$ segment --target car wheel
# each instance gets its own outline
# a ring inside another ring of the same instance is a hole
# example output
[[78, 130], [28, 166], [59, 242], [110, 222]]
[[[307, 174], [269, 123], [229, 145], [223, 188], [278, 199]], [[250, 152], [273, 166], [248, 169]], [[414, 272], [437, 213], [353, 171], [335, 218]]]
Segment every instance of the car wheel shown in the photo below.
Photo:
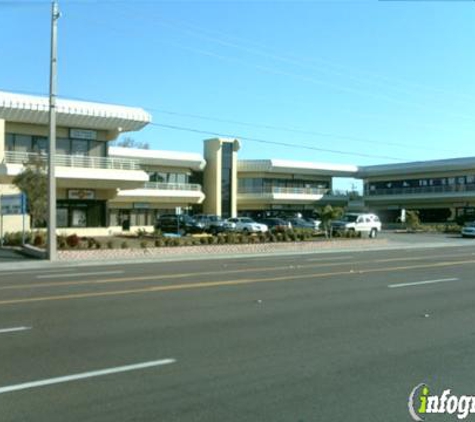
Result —
[[243, 234], [244, 234], [248, 235], [249, 233], [249, 229], [248, 228], [244, 228], [243, 230]]
[[377, 230], [373, 228], [370, 232], [369, 235], [370, 238], [376, 238], [377, 236]]

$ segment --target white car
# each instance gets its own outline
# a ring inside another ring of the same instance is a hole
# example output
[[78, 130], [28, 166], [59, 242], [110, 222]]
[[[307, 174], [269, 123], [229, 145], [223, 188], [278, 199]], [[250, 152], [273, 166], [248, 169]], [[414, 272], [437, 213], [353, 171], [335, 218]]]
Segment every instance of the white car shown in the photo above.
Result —
[[475, 237], [475, 222], [467, 222], [462, 229], [461, 233], [462, 237]]
[[374, 214], [366, 213], [347, 213], [339, 220], [332, 222], [332, 229], [335, 231], [339, 231], [348, 232], [352, 231], [363, 234], [368, 234], [370, 238], [375, 238], [381, 230], [382, 226], [378, 216]]
[[225, 228], [229, 230], [246, 233], [250, 233], [267, 232], [268, 230], [268, 226], [264, 224], [258, 223], [250, 218], [246, 217], [240, 217], [236, 218], [228, 218], [225, 224]]

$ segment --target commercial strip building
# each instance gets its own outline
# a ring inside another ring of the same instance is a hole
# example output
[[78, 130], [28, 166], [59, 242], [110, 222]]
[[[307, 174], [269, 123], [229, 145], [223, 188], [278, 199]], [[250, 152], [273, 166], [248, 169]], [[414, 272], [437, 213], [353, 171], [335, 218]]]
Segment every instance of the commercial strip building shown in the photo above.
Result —
[[[475, 208], [475, 158], [469, 158], [365, 167], [268, 159], [262, 160], [239, 160], [240, 141], [233, 139], [210, 139], [204, 141], [204, 154], [124, 148], [109, 145], [122, 133], [140, 130], [151, 121], [151, 116], [142, 109], [79, 101], [57, 100], [57, 154], [56, 158], [58, 231], [62, 233], [77, 233], [95, 236], [142, 228], [151, 230], [158, 216], [167, 213], [185, 212], [218, 214], [226, 218], [240, 214], [255, 216], [300, 213], [311, 215], [318, 208], [328, 203], [346, 206], [349, 198], [331, 195], [334, 177], [353, 177], [364, 179], [364, 202], [361, 207], [380, 213], [385, 221], [395, 221], [402, 209], [419, 209], [423, 220], [441, 221], [472, 213]], [[48, 139], [48, 98], [0, 92], [0, 195], [16, 195], [18, 191], [12, 184], [13, 178], [22, 171], [32, 157], [46, 158]], [[8, 215], [2, 218], [4, 232], [21, 230], [23, 215]]]

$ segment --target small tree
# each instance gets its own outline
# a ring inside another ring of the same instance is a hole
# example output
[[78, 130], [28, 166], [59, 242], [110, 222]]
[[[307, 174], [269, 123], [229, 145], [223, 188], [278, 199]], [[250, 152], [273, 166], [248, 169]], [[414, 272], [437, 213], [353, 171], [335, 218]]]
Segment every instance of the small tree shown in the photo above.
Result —
[[150, 147], [149, 143], [145, 142], [137, 141], [131, 137], [124, 137], [119, 140], [117, 140], [114, 144], [114, 146], [126, 148], [128, 148], [149, 149]]
[[406, 218], [405, 222], [407, 230], [414, 231], [420, 228], [420, 222], [419, 213], [416, 211], [406, 211]]
[[47, 185], [46, 164], [44, 159], [40, 156], [32, 156], [26, 164], [24, 170], [14, 178], [12, 183], [23, 193], [26, 195], [27, 201], [27, 209], [30, 216], [32, 228], [38, 227], [44, 225], [47, 217]]
[[322, 223], [321, 222], [326, 238], [331, 237], [332, 233], [331, 226], [332, 221], [341, 217], [344, 212], [343, 208], [339, 207], [332, 207], [331, 205], [327, 205], [322, 209], [321, 209], [319, 213]]

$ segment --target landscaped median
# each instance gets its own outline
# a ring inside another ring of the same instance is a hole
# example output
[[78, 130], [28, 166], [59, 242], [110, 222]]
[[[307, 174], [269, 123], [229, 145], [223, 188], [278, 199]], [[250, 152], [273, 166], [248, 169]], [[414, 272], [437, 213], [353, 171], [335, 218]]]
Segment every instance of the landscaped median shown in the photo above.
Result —
[[[143, 232], [106, 237], [80, 237], [74, 234], [67, 236], [58, 236], [58, 259], [62, 261], [77, 260], [140, 259], [157, 257], [185, 257], [202, 255], [211, 257], [215, 255], [225, 255], [262, 254], [276, 252], [310, 252], [315, 250], [367, 246], [376, 247], [388, 242], [384, 239], [371, 239], [358, 237], [348, 233], [349, 237], [327, 238], [321, 234], [304, 231], [293, 231], [284, 233], [271, 233], [245, 234], [232, 232], [220, 234], [216, 236], [205, 234], [181, 237], [172, 235], [150, 234]], [[29, 235], [27, 239], [39, 249], [43, 246], [44, 238], [43, 234]], [[8, 239], [12, 246], [19, 241], [18, 236], [10, 236]]]

